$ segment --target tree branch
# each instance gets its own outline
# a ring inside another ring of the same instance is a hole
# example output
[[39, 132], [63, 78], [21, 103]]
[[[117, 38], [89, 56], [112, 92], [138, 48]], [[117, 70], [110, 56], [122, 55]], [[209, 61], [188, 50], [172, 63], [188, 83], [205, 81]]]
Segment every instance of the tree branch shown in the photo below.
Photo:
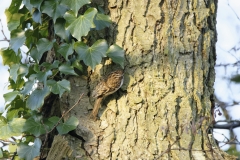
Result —
[[228, 122], [227, 124], [217, 124], [217, 121], [213, 126], [213, 128], [216, 129], [229, 129], [230, 130], [235, 128], [240, 127], [240, 121], [230, 121], [232, 122]]
[[4, 37], [4, 38], [5, 39], [1, 40], [0, 41], [5, 41], [10, 42], [10, 41], [6, 36], [3, 30], [3, 26], [2, 21], [0, 18], [1, 29], [2, 27], [1, 31]]

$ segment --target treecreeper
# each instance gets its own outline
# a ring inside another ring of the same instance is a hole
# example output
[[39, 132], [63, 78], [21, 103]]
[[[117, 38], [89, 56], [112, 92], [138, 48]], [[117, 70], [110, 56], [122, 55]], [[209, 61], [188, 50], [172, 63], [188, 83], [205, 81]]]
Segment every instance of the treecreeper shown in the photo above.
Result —
[[124, 77], [123, 78], [124, 73], [123, 70], [118, 70], [114, 71], [109, 74], [101, 81], [99, 83], [95, 88], [92, 93], [92, 97], [95, 98], [96, 98], [96, 100], [94, 104], [94, 107], [90, 116], [92, 119], [96, 120], [97, 115], [100, 107], [101, 105], [102, 100], [107, 96], [114, 93], [115, 92], [122, 86]]

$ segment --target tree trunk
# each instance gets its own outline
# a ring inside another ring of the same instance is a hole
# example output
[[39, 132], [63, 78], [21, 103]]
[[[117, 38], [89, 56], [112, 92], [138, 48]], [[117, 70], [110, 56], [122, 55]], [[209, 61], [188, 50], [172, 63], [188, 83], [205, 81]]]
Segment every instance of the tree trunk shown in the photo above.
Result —
[[109, 43], [115, 43], [124, 48], [126, 52], [126, 63], [124, 84], [117, 92], [104, 99], [96, 122], [89, 118], [90, 113], [93, 106], [93, 99], [89, 96], [101, 77], [115, 68], [108, 66], [112, 63], [106, 60], [103, 65], [98, 65], [94, 73], [89, 74], [89, 78], [81, 77], [70, 77], [72, 92], [64, 95], [60, 104], [63, 113], [75, 104], [81, 93], [85, 94], [78, 106], [73, 109], [69, 115], [73, 115], [79, 118], [79, 125], [72, 136], [66, 136], [73, 151], [71, 157], [85, 159], [142, 159], [146, 160], [163, 159], [185, 160], [190, 159], [232, 159], [213, 146], [212, 137], [208, 129], [212, 121], [213, 93], [213, 85], [215, 78], [214, 66], [216, 57], [215, 49], [216, 37], [216, 12], [217, 2], [213, 0], [159, 0], [145, 1], [123, 0], [109, 0], [108, 2], [98, 1], [108, 10], [114, 24], [108, 33]]

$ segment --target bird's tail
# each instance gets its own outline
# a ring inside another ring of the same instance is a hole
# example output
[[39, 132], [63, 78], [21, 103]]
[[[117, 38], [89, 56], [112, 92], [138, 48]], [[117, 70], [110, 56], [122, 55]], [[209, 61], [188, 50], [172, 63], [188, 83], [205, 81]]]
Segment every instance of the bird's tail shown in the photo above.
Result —
[[100, 108], [103, 97], [98, 97], [95, 102], [94, 107], [90, 116], [92, 119], [96, 120], [96, 119], [99, 109]]

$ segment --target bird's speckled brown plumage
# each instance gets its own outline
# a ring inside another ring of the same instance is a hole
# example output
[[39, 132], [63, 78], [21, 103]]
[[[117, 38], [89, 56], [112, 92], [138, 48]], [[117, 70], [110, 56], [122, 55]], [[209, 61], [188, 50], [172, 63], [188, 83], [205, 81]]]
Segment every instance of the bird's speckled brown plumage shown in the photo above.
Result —
[[103, 79], [95, 88], [92, 93], [92, 97], [97, 98], [95, 102], [94, 107], [92, 111], [91, 116], [95, 120], [98, 113], [98, 111], [101, 105], [102, 99], [111, 94], [115, 92], [122, 86], [123, 82], [123, 70], [118, 70], [113, 72], [112, 72]]

